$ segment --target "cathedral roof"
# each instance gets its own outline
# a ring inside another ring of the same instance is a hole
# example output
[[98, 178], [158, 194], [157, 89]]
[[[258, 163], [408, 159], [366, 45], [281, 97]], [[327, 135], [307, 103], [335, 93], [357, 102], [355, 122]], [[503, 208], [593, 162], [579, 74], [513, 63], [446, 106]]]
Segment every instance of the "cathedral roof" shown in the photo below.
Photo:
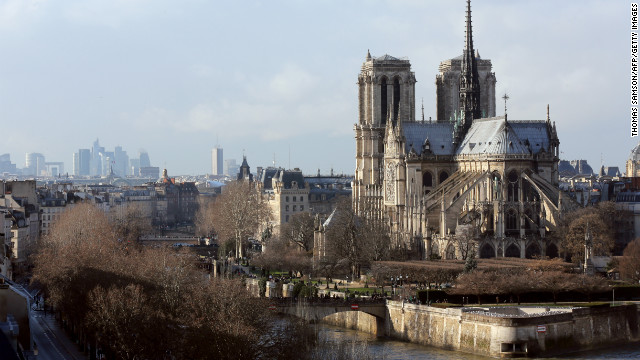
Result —
[[502, 118], [491, 118], [487, 119], [475, 120], [457, 150], [458, 155], [502, 154], [515, 155], [527, 155], [531, 154], [527, 145], [516, 133], [512, 126]]
[[629, 160], [634, 161], [636, 161], [640, 160], [640, 143], [637, 144], [632, 150], [630, 155]]
[[405, 139], [405, 152], [408, 153], [412, 147], [419, 156], [422, 151], [422, 145], [428, 137], [431, 150], [434, 155], [452, 155], [454, 151], [452, 139], [453, 127], [452, 123], [432, 123], [410, 122], [403, 122], [403, 128]]
[[529, 144], [529, 148], [533, 154], [538, 154], [541, 150], [550, 151], [550, 146], [549, 131], [547, 123], [544, 121], [525, 121], [522, 120], [518, 121], [508, 121], [517, 136], [523, 141], [528, 141]]

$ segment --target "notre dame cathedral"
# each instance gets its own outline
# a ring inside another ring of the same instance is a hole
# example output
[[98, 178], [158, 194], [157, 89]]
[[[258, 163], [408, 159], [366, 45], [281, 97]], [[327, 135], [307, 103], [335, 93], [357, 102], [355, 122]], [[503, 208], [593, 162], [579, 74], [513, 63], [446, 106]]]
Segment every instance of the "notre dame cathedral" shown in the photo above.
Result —
[[395, 246], [413, 250], [423, 258], [461, 259], [470, 254], [484, 258], [495, 257], [515, 257], [558, 256], [558, 245], [545, 234], [553, 230], [562, 209], [562, 196], [558, 188], [558, 166], [559, 144], [555, 123], [551, 124], [548, 106], [546, 120], [512, 120], [507, 118], [506, 105], [504, 116], [496, 116], [495, 77], [490, 60], [481, 59], [473, 44], [470, 1], [466, 10], [466, 42], [462, 56], [441, 62], [436, 80], [436, 120], [415, 119], [415, 78], [409, 60], [390, 56], [372, 57], [368, 52], [358, 77], [359, 119], [354, 128], [356, 141], [356, 166], [353, 191], [354, 208], [361, 215], [384, 222], [389, 226]]

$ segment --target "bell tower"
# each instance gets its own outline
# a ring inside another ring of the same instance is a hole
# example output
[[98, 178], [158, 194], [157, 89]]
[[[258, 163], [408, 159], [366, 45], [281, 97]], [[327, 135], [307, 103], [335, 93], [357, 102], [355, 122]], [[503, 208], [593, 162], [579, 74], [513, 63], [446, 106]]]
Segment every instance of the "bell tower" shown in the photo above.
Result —
[[388, 55], [373, 58], [368, 50], [358, 78], [358, 98], [359, 114], [358, 121], [354, 127], [356, 142], [356, 166], [353, 190], [354, 208], [359, 211], [358, 203], [370, 194], [377, 194], [383, 183], [384, 142], [385, 128], [388, 120], [394, 125], [398, 122], [415, 122], [415, 76], [411, 69], [410, 61]]

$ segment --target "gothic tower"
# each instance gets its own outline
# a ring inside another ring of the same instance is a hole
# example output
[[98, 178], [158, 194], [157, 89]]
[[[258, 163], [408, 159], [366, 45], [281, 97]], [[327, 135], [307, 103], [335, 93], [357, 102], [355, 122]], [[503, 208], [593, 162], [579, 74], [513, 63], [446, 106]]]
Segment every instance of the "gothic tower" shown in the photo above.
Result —
[[471, 30], [470, 8], [468, 3], [466, 18], [467, 35], [465, 41], [465, 49], [464, 54], [452, 59], [442, 61], [439, 66], [439, 73], [436, 77], [436, 118], [438, 122], [450, 122], [455, 120], [456, 116], [459, 117], [462, 106], [460, 89], [463, 71], [463, 63], [470, 64], [473, 60], [477, 73], [476, 78], [479, 86], [479, 99], [480, 117], [483, 118], [496, 116], [495, 88], [496, 80], [495, 74], [492, 70], [492, 64], [490, 59], [482, 59], [477, 49], [473, 49]]
[[373, 58], [368, 51], [366, 59], [362, 66], [358, 77], [359, 117], [358, 123], [354, 127], [356, 142], [356, 167], [354, 183], [354, 203], [356, 211], [360, 211], [359, 201], [368, 196], [381, 197], [381, 186], [384, 175], [383, 166], [385, 128], [387, 121], [391, 121], [394, 125], [399, 122], [415, 122], [415, 76], [411, 69], [409, 60], [396, 58], [386, 54], [380, 57]]
[[474, 119], [482, 118], [480, 110], [480, 92], [479, 77], [473, 45], [471, 17], [470, 0], [467, 0], [466, 35], [466, 40], [462, 60], [462, 64], [460, 80], [460, 107], [461, 115], [457, 120], [454, 126], [454, 143], [458, 144], [461, 142]]

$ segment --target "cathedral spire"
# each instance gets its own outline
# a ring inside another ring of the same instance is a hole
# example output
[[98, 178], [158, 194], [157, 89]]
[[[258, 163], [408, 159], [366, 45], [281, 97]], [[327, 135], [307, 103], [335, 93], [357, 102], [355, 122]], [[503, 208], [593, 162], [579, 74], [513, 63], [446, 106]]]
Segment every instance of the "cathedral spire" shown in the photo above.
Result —
[[454, 143], [458, 144], [461, 142], [474, 119], [481, 118], [480, 109], [480, 89], [476, 58], [476, 54], [473, 47], [473, 42], [472, 29], [470, 0], [467, 0], [465, 45], [462, 59], [460, 79], [460, 108], [463, 117], [461, 126], [454, 132]]

